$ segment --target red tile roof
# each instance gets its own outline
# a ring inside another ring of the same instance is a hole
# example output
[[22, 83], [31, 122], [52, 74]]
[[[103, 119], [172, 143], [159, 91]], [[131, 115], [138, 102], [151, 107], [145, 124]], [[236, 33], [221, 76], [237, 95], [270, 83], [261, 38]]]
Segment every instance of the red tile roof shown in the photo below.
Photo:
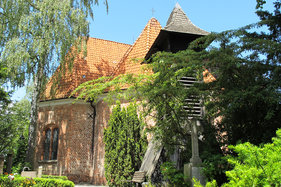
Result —
[[[51, 78], [46, 87], [42, 100], [46, 100], [66, 98], [70, 96], [71, 92], [78, 86], [82, 83], [91, 80], [96, 79], [103, 76], [115, 76], [122, 73], [139, 73], [142, 67], [141, 63], [145, 56], [148, 51], [161, 30], [161, 25], [155, 18], [151, 18], [138, 38], [132, 46], [127, 44], [119, 43], [111, 41], [94, 38], [90, 38], [87, 42], [87, 56], [85, 59], [79, 58], [75, 59], [73, 63], [73, 67], [71, 72], [67, 71], [63, 73], [61, 78], [58, 82], [58, 84], [54, 84], [55, 75]], [[133, 62], [135, 58], [138, 62]], [[50, 89], [53, 85], [54, 89]]]
[[[131, 46], [131, 45], [105, 40], [94, 38], [89, 38], [87, 42], [87, 56], [85, 59], [79, 58], [75, 59], [73, 63], [72, 71], [67, 71], [63, 73], [61, 78], [58, 82], [58, 84], [54, 84], [55, 80], [55, 76], [53, 76], [46, 86], [46, 89], [44, 93], [42, 100], [46, 100], [66, 98], [70, 96], [71, 92], [78, 86], [82, 83], [94, 79], [96, 79], [102, 76], [112, 76], [121, 73], [121, 68], [117, 67], [121, 65], [119, 63], [126, 52]], [[52, 85], [55, 88], [51, 89]], [[58, 73], [58, 69], [56, 73]]]
[[153, 18], [149, 20], [149, 21], [138, 38], [135, 42], [131, 47], [128, 52], [124, 57], [125, 65], [125, 72], [128, 73], [140, 73], [143, 65], [140, 63], [144, 61], [145, 56], [151, 47], [160, 32], [162, 28], [159, 22], [154, 18]]

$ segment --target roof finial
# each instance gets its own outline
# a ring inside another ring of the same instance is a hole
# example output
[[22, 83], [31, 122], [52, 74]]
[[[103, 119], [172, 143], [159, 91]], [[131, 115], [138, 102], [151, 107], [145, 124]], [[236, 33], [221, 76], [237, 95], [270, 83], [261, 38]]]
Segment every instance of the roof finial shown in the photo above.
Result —
[[180, 9], [181, 9], [181, 7], [178, 2], [177, 2], [175, 6], [175, 8]]

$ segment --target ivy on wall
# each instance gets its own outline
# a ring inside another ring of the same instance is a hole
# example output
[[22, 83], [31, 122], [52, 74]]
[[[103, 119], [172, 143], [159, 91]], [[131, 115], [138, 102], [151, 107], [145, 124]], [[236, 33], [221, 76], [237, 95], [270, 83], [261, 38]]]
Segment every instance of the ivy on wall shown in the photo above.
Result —
[[144, 135], [143, 130], [144, 124], [138, 116], [137, 111], [137, 107], [135, 103], [131, 103], [128, 107], [121, 108], [120, 102], [117, 102], [117, 105], [113, 109], [108, 125], [104, 132], [105, 154], [105, 175], [109, 186], [127, 186], [125, 181], [131, 179], [135, 171], [139, 170], [147, 145], [147, 141]]

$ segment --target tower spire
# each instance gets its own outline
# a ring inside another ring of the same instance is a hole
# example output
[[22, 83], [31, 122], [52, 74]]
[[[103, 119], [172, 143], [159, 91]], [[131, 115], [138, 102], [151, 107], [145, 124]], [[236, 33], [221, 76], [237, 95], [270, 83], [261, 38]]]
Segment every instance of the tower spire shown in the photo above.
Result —
[[186, 15], [179, 4], [177, 2], [172, 12], [171, 13], [166, 25], [163, 30], [175, 32], [187, 33], [190, 34], [203, 35], [207, 35], [210, 33], [208, 32], [203, 30], [198, 27], [191, 22], [191, 21]]

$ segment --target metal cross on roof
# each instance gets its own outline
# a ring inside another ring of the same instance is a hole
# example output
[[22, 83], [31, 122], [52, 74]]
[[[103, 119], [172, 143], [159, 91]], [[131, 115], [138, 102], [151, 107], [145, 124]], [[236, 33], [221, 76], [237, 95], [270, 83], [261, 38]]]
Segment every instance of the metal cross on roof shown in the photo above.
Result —
[[152, 14], [152, 18], [154, 16], [155, 10], [154, 8], [151, 9]]

